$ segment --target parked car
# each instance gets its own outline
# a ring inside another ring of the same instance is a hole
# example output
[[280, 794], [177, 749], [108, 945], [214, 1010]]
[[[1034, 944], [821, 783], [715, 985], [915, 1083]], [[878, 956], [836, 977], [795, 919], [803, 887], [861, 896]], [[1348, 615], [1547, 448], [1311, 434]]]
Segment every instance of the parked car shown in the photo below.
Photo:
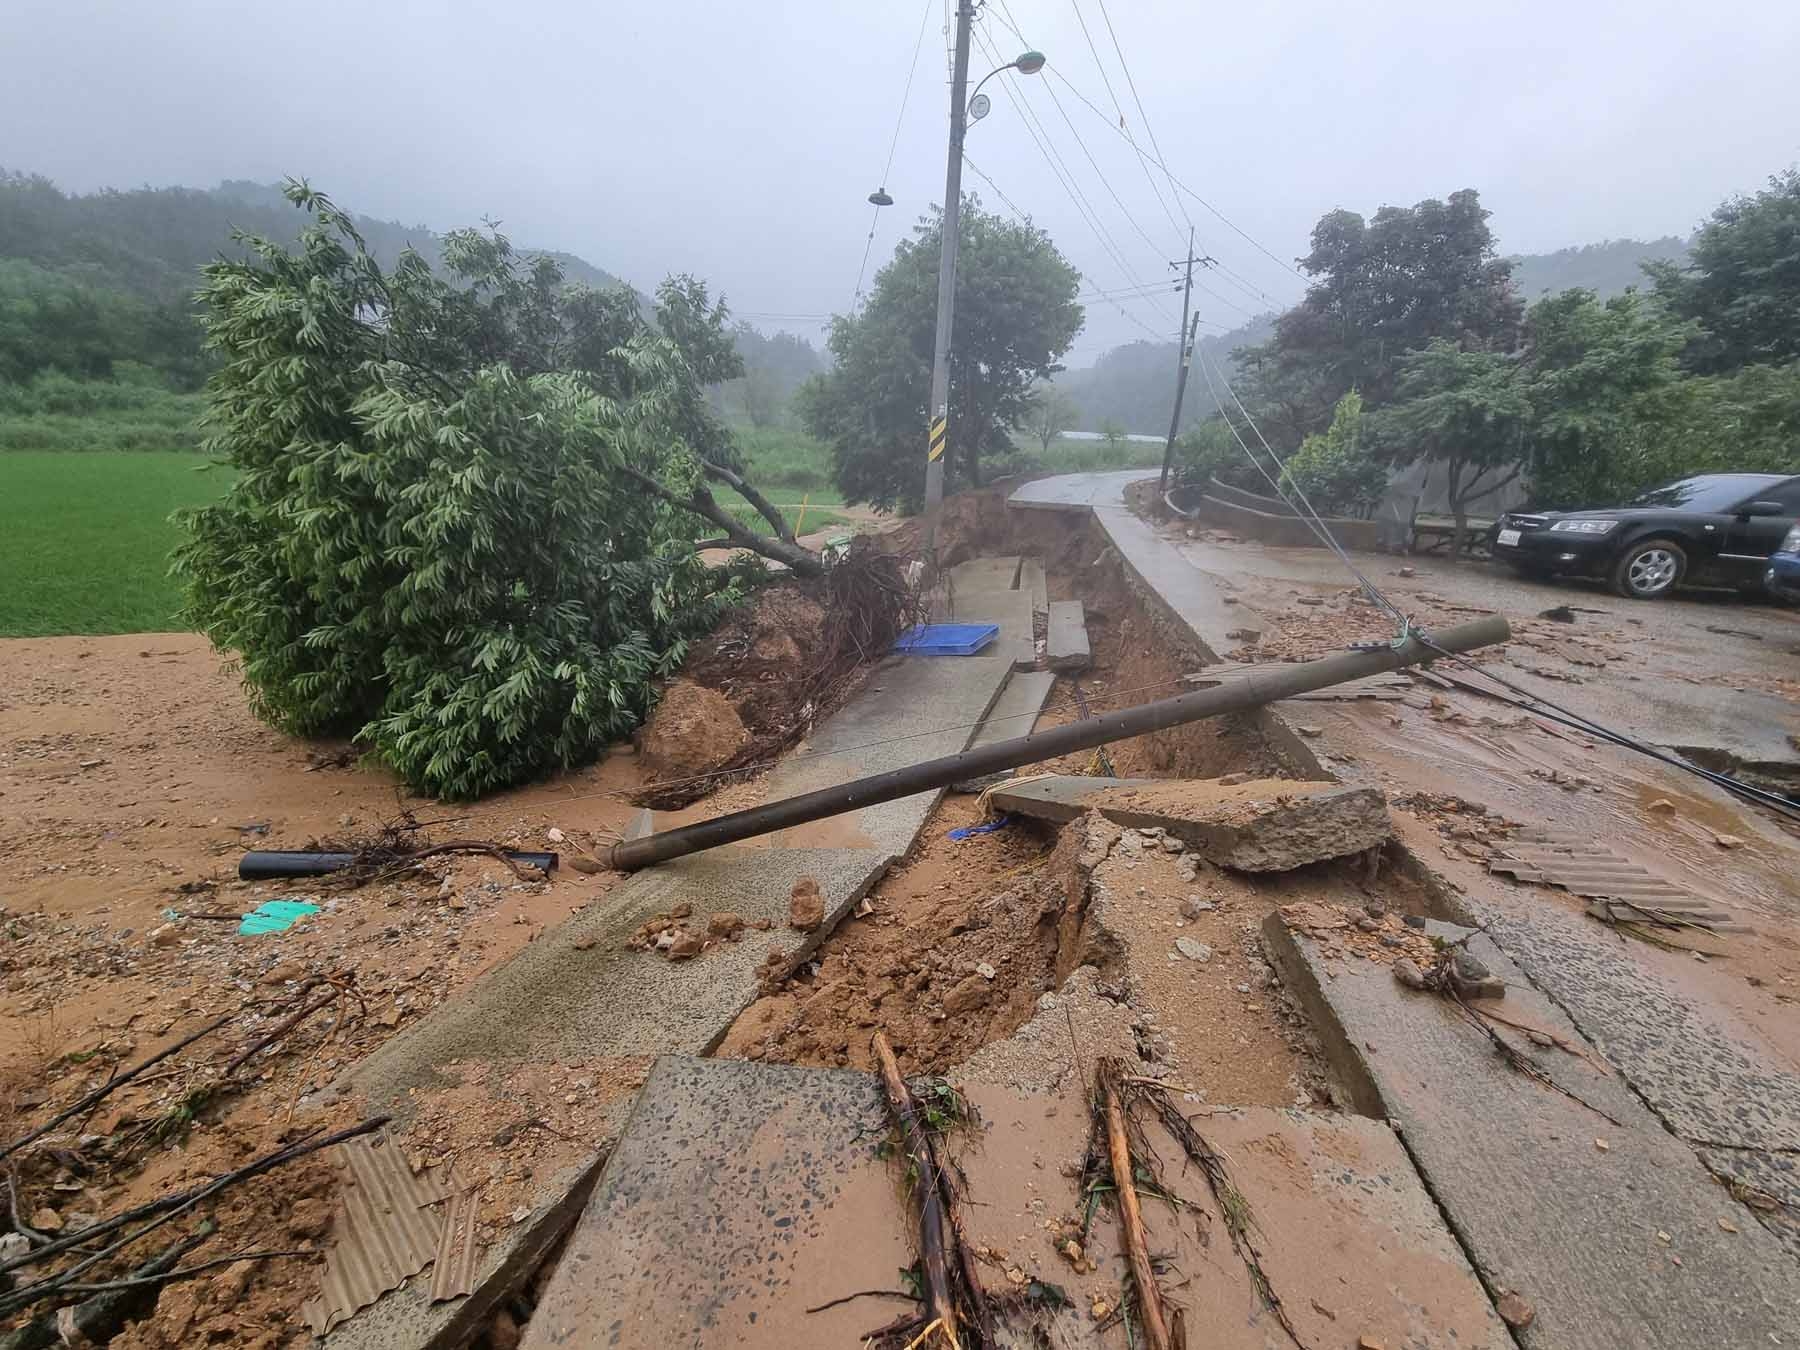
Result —
[[1772, 559], [1800, 522], [1800, 476], [1737, 473], [1700, 475], [1669, 484], [1620, 507], [1561, 512], [1511, 512], [1499, 518], [1491, 541], [1492, 555], [1528, 575], [1541, 578], [1564, 575], [1600, 578], [1626, 598], [1651, 599], [1667, 596], [1679, 585], [1691, 584], [1760, 589], [1773, 568]]
[[1765, 588], [1772, 594], [1790, 603], [1800, 603], [1800, 525], [1796, 525], [1786, 536], [1780, 548], [1770, 559], [1770, 566], [1764, 577]]

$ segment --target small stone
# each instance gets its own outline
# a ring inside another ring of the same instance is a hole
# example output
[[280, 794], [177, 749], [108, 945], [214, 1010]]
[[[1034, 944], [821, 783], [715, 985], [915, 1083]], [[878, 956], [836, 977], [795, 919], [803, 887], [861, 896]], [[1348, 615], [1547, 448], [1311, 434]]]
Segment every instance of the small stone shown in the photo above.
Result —
[[1096, 1322], [1104, 1321], [1111, 1313], [1112, 1307], [1108, 1301], [1102, 1297], [1096, 1295], [1092, 1301], [1090, 1311], [1092, 1319]]
[[1727, 1218], [1721, 1217], [1717, 1219], [1718, 1226], [1722, 1232], [1734, 1234], [1738, 1233], [1739, 1229]]
[[1297, 598], [1297, 603], [1303, 606], [1321, 606], [1325, 603], [1323, 599], [1319, 597], [1309, 596], [1301, 596]]
[[1650, 811], [1665, 814], [1672, 814], [1677, 810], [1675, 805], [1669, 798], [1658, 798], [1649, 803], [1646, 809]]
[[1697, 963], [1705, 964], [1708, 963], [1708, 957], [1702, 952], [1696, 951], [1692, 953], [1693, 960]]
[[1597, 1150], [1605, 1152], [1610, 1150], [1610, 1144], [1605, 1138], [1594, 1138], [1594, 1144]]
[[1198, 919], [1202, 914], [1213, 911], [1216, 907], [1214, 903], [1195, 895], [1190, 895], [1181, 903], [1180, 912], [1183, 918], [1189, 920]]
[[996, 977], [997, 971], [992, 965], [986, 962], [978, 962], [975, 967], [975, 973], [987, 980], [992, 980]]
[[316, 1197], [304, 1197], [293, 1202], [288, 1209], [287, 1230], [290, 1236], [296, 1239], [316, 1238], [324, 1232], [330, 1222], [331, 1210], [326, 1201]]
[[160, 948], [172, 947], [181, 941], [181, 934], [176, 924], [164, 924], [150, 931], [147, 938], [153, 946]]
[[1361, 915], [1354, 922], [1358, 930], [1368, 933], [1374, 933], [1379, 932], [1382, 926], [1379, 921], [1367, 915]]
[[811, 876], [803, 876], [794, 883], [791, 896], [789, 922], [792, 927], [800, 931], [813, 931], [824, 922], [824, 902], [817, 882]]
[[674, 919], [685, 919], [692, 916], [693, 910], [691, 903], [683, 902], [674, 906], [670, 912], [670, 917]]
[[708, 924], [708, 933], [711, 937], [734, 939], [742, 933], [745, 927], [745, 921], [737, 912], [715, 912], [710, 916]]
[[1658, 1240], [1666, 1245], [1672, 1242], [1672, 1236], [1669, 1232], [1662, 1230], [1658, 1230], [1656, 1234]]
[[1160, 847], [1166, 853], [1177, 855], [1185, 853], [1185, 844], [1178, 838], [1172, 835], [1166, 834], [1160, 839]]
[[260, 983], [266, 986], [279, 985], [300, 978], [304, 973], [303, 967], [295, 962], [281, 962], [270, 968], [261, 978]]
[[1423, 991], [1426, 987], [1425, 976], [1415, 961], [1409, 958], [1400, 958], [1393, 963], [1393, 972], [1395, 979], [1407, 988]]
[[1301, 736], [1309, 738], [1318, 738], [1324, 734], [1324, 728], [1314, 725], [1298, 725], [1294, 728]]
[[1738, 836], [1727, 833], [1717, 833], [1714, 837], [1714, 842], [1718, 847], [1729, 850], [1741, 848], [1745, 845], [1745, 840]]
[[592, 950], [597, 944], [597, 940], [591, 937], [588, 937], [577, 940], [571, 944], [572, 949], [578, 952]]
[[988, 982], [980, 974], [971, 974], [949, 989], [943, 997], [943, 1007], [947, 1014], [958, 1015], [971, 1011], [986, 1002], [990, 992]]
[[667, 954], [670, 960], [687, 960], [699, 955], [705, 945], [701, 935], [685, 930], [680, 930], [674, 941], [667, 949]]
[[605, 870], [603, 864], [582, 854], [577, 853], [566, 859], [568, 865], [578, 872], [589, 875], [593, 875]]
[[1531, 1325], [1535, 1317], [1535, 1306], [1516, 1292], [1508, 1291], [1500, 1296], [1496, 1303], [1496, 1311], [1507, 1325], [1515, 1329], [1523, 1329]]
[[1385, 1342], [1372, 1335], [1364, 1334], [1359, 1337], [1357, 1344], [1358, 1350], [1386, 1350]]
[[31, 1214], [30, 1226], [41, 1232], [53, 1233], [60, 1232], [64, 1225], [61, 1215], [56, 1211], [48, 1207], [40, 1207]]
[[1401, 566], [1397, 571], [1397, 575], [1403, 578], [1411, 578], [1417, 576], [1417, 568], [1410, 566]]
[[1201, 963], [1209, 962], [1214, 952], [1210, 946], [1190, 938], [1176, 938], [1175, 947], [1181, 956], [1189, 960]]
[[566, 837], [563, 831], [559, 828], [552, 826], [546, 832], [546, 837], [549, 842], [554, 843], [561, 843], [565, 841]]
[[1250, 993], [1250, 985], [1246, 982], [1241, 982], [1235, 986], [1236, 992], [1242, 995], [1246, 995]]

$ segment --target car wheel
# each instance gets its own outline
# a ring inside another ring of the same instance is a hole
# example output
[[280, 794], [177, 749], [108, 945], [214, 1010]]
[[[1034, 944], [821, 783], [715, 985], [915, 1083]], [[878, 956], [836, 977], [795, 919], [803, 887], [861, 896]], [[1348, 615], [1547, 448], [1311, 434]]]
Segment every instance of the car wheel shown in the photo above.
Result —
[[1645, 600], [1663, 598], [1672, 592], [1685, 575], [1687, 560], [1685, 553], [1675, 542], [1664, 539], [1650, 539], [1632, 545], [1621, 554], [1611, 571], [1611, 585], [1615, 592], [1626, 598]]

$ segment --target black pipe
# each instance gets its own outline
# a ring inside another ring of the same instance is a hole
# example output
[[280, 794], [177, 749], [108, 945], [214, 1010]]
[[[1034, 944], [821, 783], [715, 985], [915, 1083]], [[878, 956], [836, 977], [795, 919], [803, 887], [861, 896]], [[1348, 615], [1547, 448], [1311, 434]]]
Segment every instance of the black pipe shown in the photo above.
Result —
[[[359, 856], [351, 853], [262, 850], [246, 852], [240, 860], [238, 874], [241, 880], [259, 880], [326, 875], [352, 866]], [[558, 867], [559, 855], [553, 852], [507, 852], [503, 855], [511, 862], [536, 867], [548, 874]]]
[[1510, 626], [1497, 614], [1449, 629], [1425, 642], [1415, 635], [1397, 648], [1352, 651], [1302, 664], [1271, 666], [1268, 671], [1216, 686], [1079, 721], [1038, 733], [939, 758], [671, 830], [612, 845], [607, 859], [616, 870], [630, 871], [696, 852], [1003, 770], [1051, 759], [1095, 746], [1215, 716], [1252, 709], [1284, 698], [1434, 659], [1437, 649], [1454, 653], [1503, 642], [1510, 637]]

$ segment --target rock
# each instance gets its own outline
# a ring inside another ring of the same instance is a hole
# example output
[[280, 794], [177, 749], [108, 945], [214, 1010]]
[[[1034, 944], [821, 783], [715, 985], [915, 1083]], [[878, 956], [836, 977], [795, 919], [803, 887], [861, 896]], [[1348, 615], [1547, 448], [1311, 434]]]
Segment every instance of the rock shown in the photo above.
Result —
[[305, 969], [297, 962], [279, 962], [262, 975], [260, 983], [266, 986], [280, 985], [301, 978]]
[[149, 932], [148, 939], [151, 945], [160, 948], [172, 947], [181, 941], [182, 935], [176, 924], [171, 923], [159, 926]]
[[710, 917], [708, 923], [708, 935], [717, 938], [735, 939], [740, 936], [746, 927], [745, 922], [741, 915], [735, 912], [715, 912]]
[[1495, 1307], [1499, 1315], [1508, 1326], [1518, 1330], [1529, 1327], [1535, 1318], [1535, 1306], [1516, 1292], [1508, 1291], [1497, 1299]]
[[290, 1236], [296, 1239], [316, 1238], [324, 1233], [331, 1220], [331, 1207], [326, 1201], [317, 1197], [302, 1197], [292, 1203], [288, 1210], [287, 1229]]
[[1738, 836], [1727, 833], [1717, 833], [1714, 838], [1715, 844], [1721, 848], [1729, 850], [1743, 847], [1746, 841]]
[[1296, 725], [1295, 729], [1301, 736], [1309, 738], [1318, 738], [1324, 734], [1324, 729], [1316, 725], [1301, 724], [1303, 725]]
[[546, 832], [546, 837], [549, 842], [559, 844], [565, 841], [566, 837], [565, 833], [559, 828], [552, 826]]
[[699, 934], [686, 930], [680, 930], [667, 951], [668, 958], [673, 961], [690, 959], [700, 954], [704, 946], [704, 940]]
[[0, 1262], [8, 1262], [29, 1252], [32, 1248], [32, 1242], [21, 1233], [8, 1233], [0, 1236]]
[[521, 1340], [521, 1332], [515, 1320], [507, 1310], [503, 1308], [496, 1312], [487, 1329], [487, 1343], [491, 1350], [517, 1350]]
[[1319, 597], [1307, 596], [1299, 596], [1296, 601], [1299, 605], [1312, 607], [1321, 606], [1325, 603], [1323, 599]]
[[1221, 786], [1236, 786], [1253, 780], [1254, 775], [1248, 772], [1239, 772], [1226, 773], [1217, 780]]
[[691, 903], [683, 902], [672, 907], [668, 914], [670, 918], [678, 920], [690, 918], [694, 912]]
[[1416, 990], [1423, 990], [1427, 987], [1424, 974], [1415, 961], [1409, 958], [1398, 958], [1393, 965], [1394, 978], [1405, 987]]
[[1213, 911], [1216, 907], [1213, 902], [1205, 900], [1198, 896], [1189, 896], [1182, 903], [1180, 910], [1182, 917], [1187, 920], [1196, 920], [1201, 914]]
[[1364, 1334], [1359, 1337], [1357, 1344], [1358, 1350], [1386, 1350], [1385, 1341], [1369, 1334]]
[[1160, 840], [1160, 847], [1166, 853], [1179, 855], [1185, 853], [1185, 845], [1180, 839], [1172, 835], [1164, 834]]
[[1677, 809], [1674, 803], [1668, 798], [1659, 798], [1650, 802], [1646, 809], [1650, 811], [1665, 814], [1673, 814]]
[[1227, 639], [1253, 643], [1259, 641], [1262, 634], [1260, 629], [1241, 627], [1227, 631]]
[[576, 871], [588, 875], [593, 875], [606, 870], [603, 864], [598, 861], [583, 854], [575, 853], [563, 859], [567, 864]]
[[1382, 926], [1378, 920], [1365, 914], [1355, 919], [1355, 925], [1358, 930], [1368, 933], [1375, 933], [1380, 931]]
[[1175, 948], [1183, 958], [1200, 963], [1204, 963], [1210, 960], [1214, 950], [1208, 945], [1190, 938], [1182, 937], [1175, 940]]
[[987, 962], [978, 962], [975, 967], [975, 973], [990, 981], [996, 978], [997, 974], [996, 968]]
[[252, 1260], [242, 1260], [227, 1266], [209, 1281], [210, 1300], [221, 1307], [228, 1307], [240, 1300], [247, 1291], [258, 1264]]
[[707, 773], [719, 768], [750, 743], [751, 737], [733, 704], [723, 694], [686, 679], [677, 679], [667, 687], [639, 740], [645, 768], [657, 779], [676, 779]]
[[789, 920], [790, 926], [800, 931], [809, 932], [819, 927], [824, 921], [824, 902], [817, 881], [809, 876], [802, 876], [794, 884], [791, 895]]
[[943, 997], [942, 1001], [945, 1012], [955, 1016], [971, 1011], [985, 1003], [990, 993], [990, 985], [980, 974], [971, 974], [950, 988]]
[[56, 1233], [61, 1231], [64, 1225], [61, 1215], [56, 1211], [48, 1207], [40, 1207], [32, 1213], [28, 1225], [39, 1232]]
[[1417, 576], [1417, 568], [1410, 566], [1403, 566], [1397, 569], [1396, 575], [1405, 578], [1411, 578]]

